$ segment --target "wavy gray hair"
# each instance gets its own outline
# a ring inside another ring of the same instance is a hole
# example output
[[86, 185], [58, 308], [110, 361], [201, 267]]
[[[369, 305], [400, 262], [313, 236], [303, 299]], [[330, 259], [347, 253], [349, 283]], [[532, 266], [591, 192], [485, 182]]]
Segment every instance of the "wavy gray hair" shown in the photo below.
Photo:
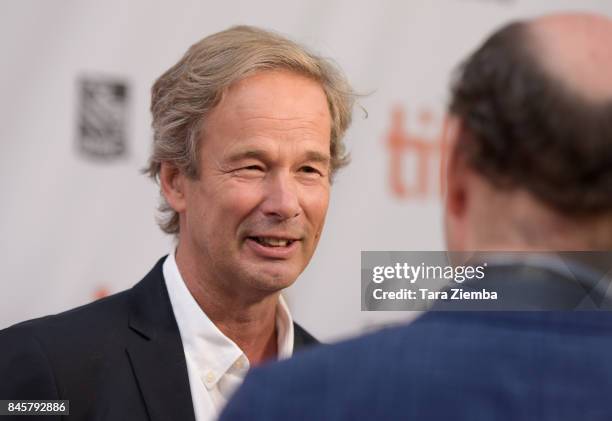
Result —
[[[319, 83], [326, 94], [331, 117], [331, 176], [350, 161], [341, 138], [351, 123], [355, 94], [343, 73], [328, 60], [313, 54], [298, 44], [275, 33], [248, 26], [236, 26], [206, 37], [190, 47], [181, 60], [164, 73], [153, 85], [151, 99], [152, 125], [154, 134], [153, 149], [147, 167], [142, 171], [158, 182], [162, 162], [169, 162], [189, 177], [195, 179], [199, 177], [198, 155], [200, 134], [208, 112], [218, 104], [225, 91], [233, 84], [254, 73], [267, 70], [286, 69], [313, 79]], [[165, 233], [177, 235], [179, 231], [179, 215], [170, 206], [162, 195], [159, 210], [158, 224]]]

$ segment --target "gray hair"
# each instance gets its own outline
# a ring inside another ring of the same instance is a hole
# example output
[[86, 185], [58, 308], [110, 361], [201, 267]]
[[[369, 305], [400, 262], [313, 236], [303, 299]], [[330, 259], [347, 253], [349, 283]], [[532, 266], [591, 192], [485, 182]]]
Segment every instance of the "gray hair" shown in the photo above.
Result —
[[[249, 26], [236, 26], [206, 37], [190, 47], [181, 60], [164, 73], [152, 86], [151, 109], [153, 120], [153, 149], [147, 167], [142, 171], [158, 182], [162, 162], [169, 162], [190, 178], [195, 179], [199, 177], [198, 153], [200, 136], [207, 114], [217, 105], [228, 88], [233, 84], [255, 73], [267, 70], [284, 69], [309, 77], [320, 84], [326, 95], [331, 117], [330, 151], [331, 159], [330, 177], [340, 168], [348, 164], [349, 158], [342, 140], [344, 134], [351, 122], [355, 94], [342, 72], [328, 60], [313, 54], [300, 45], [277, 34]], [[159, 210], [161, 214], [158, 220], [160, 228], [168, 234], [179, 234], [179, 215], [170, 206], [162, 195]]]

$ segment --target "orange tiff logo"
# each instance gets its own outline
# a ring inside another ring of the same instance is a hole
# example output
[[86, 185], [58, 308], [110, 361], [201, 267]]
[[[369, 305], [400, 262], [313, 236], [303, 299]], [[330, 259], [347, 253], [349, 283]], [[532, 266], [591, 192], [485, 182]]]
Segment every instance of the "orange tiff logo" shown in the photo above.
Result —
[[443, 195], [445, 190], [445, 165], [447, 150], [447, 134], [449, 130], [449, 119], [447, 115], [442, 116], [441, 121], [437, 121], [433, 113], [424, 107], [414, 114], [414, 120], [417, 124], [417, 130], [407, 128], [406, 121], [407, 113], [402, 106], [395, 106], [391, 114], [391, 126], [386, 137], [385, 142], [389, 152], [389, 181], [392, 194], [396, 197], [403, 199], [418, 199], [422, 200]]

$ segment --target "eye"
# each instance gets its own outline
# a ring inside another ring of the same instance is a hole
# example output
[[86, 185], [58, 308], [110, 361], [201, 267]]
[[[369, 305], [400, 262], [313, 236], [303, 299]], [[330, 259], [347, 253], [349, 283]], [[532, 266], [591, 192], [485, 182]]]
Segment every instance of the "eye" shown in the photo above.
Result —
[[233, 172], [234, 175], [243, 178], [259, 178], [264, 175], [266, 169], [263, 165], [259, 164], [253, 164], [251, 165], [247, 165], [234, 169]]
[[311, 166], [304, 166], [300, 168], [300, 170], [303, 174], [304, 173], [311, 175], [317, 175], [321, 176], [323, 175], [322, 171], [315, 167]]
[[241, 168], [241, 170], [254, 171], [264, 171], [264, 168], [260, 165], [251, 165]]

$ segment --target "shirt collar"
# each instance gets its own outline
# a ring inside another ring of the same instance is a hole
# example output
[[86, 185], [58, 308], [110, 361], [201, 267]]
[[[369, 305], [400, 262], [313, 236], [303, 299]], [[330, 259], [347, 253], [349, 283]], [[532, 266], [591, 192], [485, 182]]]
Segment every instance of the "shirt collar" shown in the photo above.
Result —
[[277, 335], [278, 357], [279, 360], [288, 358], [292, 356], [294, 345], [294, 328], [292, 316], [286, 303], [282, 295], [279, 295], [279, 299], [277, 307], [276, 318]]
[[[222, 377], [231, 369], [246, 373], [249, 367], [248, 359], [241, 349], [229, 338], [221, 332], [200, 307], [188, 289], [178, 269], [173, 251], [168, 256], [163, 265], [163, 273], [173, 310], [177, 323], [185, 352], [189, 353], [202, 376], [202, 380], [208, 388], [215, 386], [218, 380]], [[289, 358], [293, 353], [294, 337], [293, 320], [283, 296], [279, 296], [276, 315], [277, 338], [278, 344], [278, 359]]]

